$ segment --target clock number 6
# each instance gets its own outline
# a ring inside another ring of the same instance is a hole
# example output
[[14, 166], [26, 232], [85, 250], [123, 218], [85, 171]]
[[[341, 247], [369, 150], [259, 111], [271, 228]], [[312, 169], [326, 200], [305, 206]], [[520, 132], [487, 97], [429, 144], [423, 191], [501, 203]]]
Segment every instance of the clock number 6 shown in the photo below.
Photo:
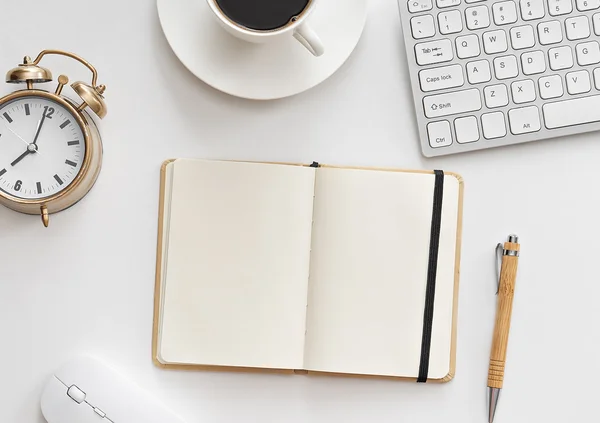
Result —
[[52, 115], [54, 114], [55, 110], [53, 107], [44, 106], [44, 116], [49, 119], [52, 119]]
[[20, 191], [20, 190], [22, 186], [22, 182], [21, 180], [17, 180], [14, 186], [14, 190], [16, 191]]

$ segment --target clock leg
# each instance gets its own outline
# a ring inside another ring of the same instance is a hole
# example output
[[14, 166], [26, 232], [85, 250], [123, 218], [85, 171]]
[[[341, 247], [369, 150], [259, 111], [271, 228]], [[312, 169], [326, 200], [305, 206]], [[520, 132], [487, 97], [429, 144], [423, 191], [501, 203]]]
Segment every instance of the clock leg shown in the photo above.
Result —
[[44, 205], [42, 206], [41, 207], [41, 218], [43, 223], [45, 227], [48, 227], [49, 225], [49, 214], [46, 206]]

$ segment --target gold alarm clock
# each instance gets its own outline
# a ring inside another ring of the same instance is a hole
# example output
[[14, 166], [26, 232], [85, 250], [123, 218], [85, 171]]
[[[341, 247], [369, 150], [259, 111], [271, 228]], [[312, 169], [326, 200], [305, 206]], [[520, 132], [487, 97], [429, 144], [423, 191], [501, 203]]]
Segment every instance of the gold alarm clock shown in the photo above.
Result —
[[[44, 50], [33, 61], [25, 56], [23, 63], [7, 73], [6, 82], [26, 84], [26, 89], [14, 92], [0, 99], [0, 203], [18, 212], [41, 215], [43, 224], [47, 227], [49, 223], [49, 215], [63, 210], [73, 205], [85, 196], [93, 186], [101, 169], [102, 155], [102, 144], [99, 132], [88, 110], [103, 119], [107, 111], [103, 96], [105, 85], [97, 85], [97, 71], [89, 62], [74, 54], [56, 50]], [[52, 73], [38, 64], [47, 55], [62, 55], [80, 62], [92, 72], [91, 86], [80, 81], [72, 83], [71, 88], [81, 99], [81, 103], [73, 101], [62, 94], [64, 88], [70, 81], [64, 74], [58, 77], [58, 85], [54, 92], [34, 88], [34, 84], [52, 82]]]

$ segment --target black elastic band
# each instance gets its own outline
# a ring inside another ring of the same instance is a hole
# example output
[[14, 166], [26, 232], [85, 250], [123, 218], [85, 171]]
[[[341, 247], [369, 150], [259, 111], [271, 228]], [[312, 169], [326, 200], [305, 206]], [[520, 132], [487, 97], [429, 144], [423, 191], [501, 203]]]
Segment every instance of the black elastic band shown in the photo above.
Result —
[[431, 228], [426, 292], [424, 312], [421, 352], [419, 372], [417, 382], [424, 383], [427, 381], [428, 375], [431, 343], [434, 309], [437, 269], [441, 223], [444, 181], [444, 173], [440, 170], [434, 170], [435, 176], [432, 219]]

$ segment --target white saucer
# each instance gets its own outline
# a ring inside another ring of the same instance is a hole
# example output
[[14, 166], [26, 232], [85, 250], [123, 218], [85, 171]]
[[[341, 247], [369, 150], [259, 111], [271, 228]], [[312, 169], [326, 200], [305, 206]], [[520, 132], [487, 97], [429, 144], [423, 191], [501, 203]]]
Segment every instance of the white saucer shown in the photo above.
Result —
[[320, 57], [314, 57], [293, 37], [267, 44], [252, 44], [237, 39], [221, 28], [205, 0], [158, 0], [158, 13], [164, 33], [172, 49], [184, 65], [200, 79], [214, 88], [232, 95], [249, 99], [264, 100], [281, 98], [297, 94], [314, 87], [328, 78], [347, 60], [359, 41], [366, 21], [367, 9], [367, 0], [320, 0], [309, 21], [325, 45], [325, 54]]

